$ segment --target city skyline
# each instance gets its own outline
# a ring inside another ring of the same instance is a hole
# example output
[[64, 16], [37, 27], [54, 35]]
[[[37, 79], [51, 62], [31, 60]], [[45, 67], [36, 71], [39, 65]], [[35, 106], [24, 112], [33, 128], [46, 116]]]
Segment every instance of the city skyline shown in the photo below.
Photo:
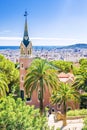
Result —
[[58, 45], [56, 46], [69, 45], [79, 43], [87, 43], [87, 7], [86, 9], [87, 1], [85, 0], [39, 0], [18, 0], [12, 1], [14, 0], [1, 0], [0, 3], [0, 19], [1, 17], [0, 24], [0, 46], [3, 45], [17, 45], [19, 46], [21, 41], [23, 37], [24, 27], [24, 20], [25, 22], [23, 15], [25, 10], [29, 11], [28, 12], [28, 27], [30, 40], [32, 40], [33, 45]]

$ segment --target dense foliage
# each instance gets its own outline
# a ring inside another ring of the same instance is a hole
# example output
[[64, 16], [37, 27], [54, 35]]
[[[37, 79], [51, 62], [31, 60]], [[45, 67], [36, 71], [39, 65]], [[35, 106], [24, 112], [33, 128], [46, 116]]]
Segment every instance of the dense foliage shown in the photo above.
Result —
[[75, 80], [74, 85], [78, 90], [82, 90], [81, 89], [86, 92], [87, 92], [87, 59], [82, 59], [78, 62], [80, 63], [79, 68], [79, 70], [77, 67], [78, 71], [79, 72], [77, 72]]
[[6, 97], [8, 98], [2, 98], [0, 101], [0, 130], [41, 130], [45, 129], [48, 130], [46, 122], [46, 120], [45, 116], [40, 116], [39, 110], [38, 109], [34, 109], [33, 105], [31, 108], [28, 104], [28, 107], [19, 97], [16, 101], [10, 96]]
[[14, 91], [15, 93], [15, 91], [18, 92], [19, 84], [19, 69], [18, 71], [15, 67], [15, 64], [4, 57], [5, 56], [0, 55], [0, 75], [4, 74], [3, 75], [4, 78], [2, 79], [2, 83], [4, 79], [4, 83], [5, 81], [9, 89], [9, 93], [10, 92]]
[[87, 108], [87, 93], [82, 93], [80, 96], [80, 108]]
[[87, 67], [87, 59], [80, 59], [79, 61], [80, 65], [86, 65]]
[[72, 62], [65, 61], [61, 60], [56, 60], [58, 61], [53, 61], [50, 63], [59, 69], [59, 72], [63, 72], [67, 73], [71, 71], [72, 67]]
[[9, 88], [8, 88], [6, 76], [4, 74], [0, 73], [0, 99], [2, 96], [6, 96], [6, 93], [9, 92]]
[[83, 109], [79, 110], [70, 110], [67, 112], [67, 116], [87, 116], [87, 109]]
[[82, 130], [87, 130], [87, 118], [85, 118], [84, 121], [84, 126]]

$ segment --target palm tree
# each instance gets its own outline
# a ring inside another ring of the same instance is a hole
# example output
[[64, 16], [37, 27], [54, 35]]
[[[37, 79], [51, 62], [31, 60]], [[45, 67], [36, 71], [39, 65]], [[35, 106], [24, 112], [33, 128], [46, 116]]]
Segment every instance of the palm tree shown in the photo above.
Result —
[[87, 73], [85, 74], [76, 76], [76, 77], [75, 81], [73, 85], [77, 90], [81, 90], [80, 89], [86, 92], [87, 92]]
[[55, 73], [58, 71], [54, 68], [56, 67], [54, 67], [45, 60], [41, 59], [35, 59], [32, 63], [30, 67], [29, 68], [27, 75], [25, 79], [25, 83], [24, 84], [27, 95], [30, 91], [30, 94], [32, 94], [34, 90], [38, 90], [39, 88], [40, 92], [39, 90], [40, 94], [40, 99], [39, 97], [40, 103], [40, 112], [42, 115], [43, 111], [43, 96], [46, 89], [46, 86], [50, 92], [50, 88], [53, 88], [57, 86], [58, 82], [57, 74]]
[[74, 88], [69, 86], [69, 85], [65, 83], [61, 83], [60, 82], [59, 87], [56, 88], [58, 89], [54, 89], [52, 94], [51, 99], [52, 103], [55, 104], [60, 103], [58, 104], [63, 105], [63, 112], [64, 116], [63, 125], [64, 126], [67, 124], [66, 119], [67, 104], [68, 101], [73, 100], [79, 99], [79, 94]]
[[5, 75], [0, 73], [0, 99], [2, 96], [6, 96], [6, 94], [9, 90], [7, 83], [7, 81]]
[[79, 70], [77, 74], [73, 85], [76, 89], [85, 91], [86, 93], [87, 91], [87, 67], [85, 59], [83, 60], [82, 60], [80, 64], [81, 64]]

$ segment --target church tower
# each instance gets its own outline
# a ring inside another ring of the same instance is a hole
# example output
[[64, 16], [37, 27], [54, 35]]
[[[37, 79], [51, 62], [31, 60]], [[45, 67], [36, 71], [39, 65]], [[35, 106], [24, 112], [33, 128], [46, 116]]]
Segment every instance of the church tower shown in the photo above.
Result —
[[20, 84], [21, 98], [24, 99], [25, 92], [24, 89], [24, 79], [26, 75], [27, 70], [30, 65], [32, 61], [32, 43], [29, 38], [28, 32], [27, 17], [28, 13], [27, 15], [27, 11], [26, 10], [24, 15], [25, 19], [24, 34], [23, 39], [20, 45]]

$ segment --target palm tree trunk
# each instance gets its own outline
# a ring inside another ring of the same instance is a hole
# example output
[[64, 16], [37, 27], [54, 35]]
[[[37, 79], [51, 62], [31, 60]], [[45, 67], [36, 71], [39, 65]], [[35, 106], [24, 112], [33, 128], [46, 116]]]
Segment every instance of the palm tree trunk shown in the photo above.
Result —
[[43, 112], [43, 99], [40, 99], [40, 113], [42, 116]]
[[64, 106], [63, 110], [64, 108], [64, 114], [63, 112], [64, 116], [63, 121], [63, 126], [66, 126], [67, 125], [66, 114], [66, 102], [64, 100], [64, 104], [63, 108]]
[[40, 113], [42, 116], [43, 112], [43, 79], [41, 79], [40, 84]]

